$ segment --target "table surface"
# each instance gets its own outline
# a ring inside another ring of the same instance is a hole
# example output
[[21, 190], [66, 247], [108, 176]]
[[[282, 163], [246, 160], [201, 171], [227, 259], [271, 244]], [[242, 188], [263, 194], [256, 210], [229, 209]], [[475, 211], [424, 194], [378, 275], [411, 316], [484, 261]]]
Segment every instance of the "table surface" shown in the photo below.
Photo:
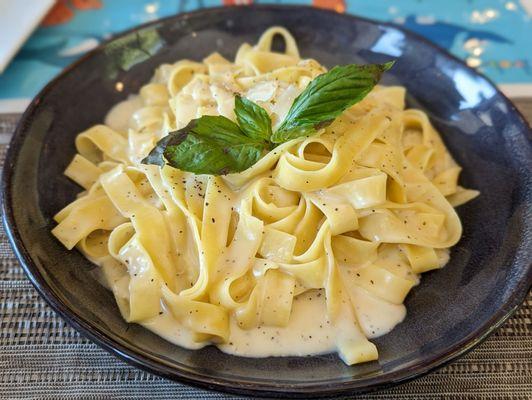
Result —
[[[41, 298], [25, 276], [10, 247], [2, 226], [0, 230], [0, 398], [7, 399], [214, 399], [238, 398], [229, 395], [201, 390], [167, 380], [135, 368], [116, 358], [81, 336], [55, 313]], [[519, 310], [495, 333], [470, 353], [445, 367], [419, 379], [394, 388], [357, 397], [357, 399], [491, 399], [532, 399], [532, 293]], [[19, 116], [14, 114], [0, 114], [0, 164], [4, 159], [7, 145]], [[513, 99], [528, 120], [532, 122], [532, 99]]]

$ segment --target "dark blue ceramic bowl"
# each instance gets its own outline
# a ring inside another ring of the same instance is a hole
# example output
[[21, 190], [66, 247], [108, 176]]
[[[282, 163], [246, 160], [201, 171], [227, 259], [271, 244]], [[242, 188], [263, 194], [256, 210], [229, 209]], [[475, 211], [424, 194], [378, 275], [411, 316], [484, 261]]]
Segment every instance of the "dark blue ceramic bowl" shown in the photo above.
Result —
[[[487, 79], [427, 41], [396, 26], [304, 7], [260, 6], [256, 7], [213, 9], [179, 15], [145, 25], [122, 35], [93, 51], [54, 80], [37, 96], [23, 116], [10, 147], [3, 174], [3, 219], [12, 244], [29, 278], [49, 304], [82, 333], [106, 349], [136, 366], [172, 379], [217, 390], [259, 395], [309, 397], [368, 391], [403, 382], [428, 372], [465, 353], [499, 327], [524, 299], [532, 280], [531, 253], [532, 150], [530, 128], [514, 106]], [[101, 121], [111, 106], [139, 89], [150, 77], [158, 64], [185, 58], [200, 59], [215, 50], [231, 58], [242, 41], [255, 42], [262, 31], [272, 25], [284, 25], [295, 35], [304, 57], [314, 57], [329, 66], [355, 62], [377, 62], [397, 58], [396, 66], [386, 76], [386, 83], [407, 86], [410, 105], [423, 108], [440, 131], [451, 152], [463, 167], [462, 182], [465, 186], [479, 189], [483, 195], [459, 209], [464, 227], [463, 239], [453, 249], [450, 263], [444, 269], [424, 275], [422, 282], [407, 298], [408, 316], [392, 333], [376, 340], [380, 353], [379, 361], [351, 367], [345, 365], [334, 355], [257, 359], [248, 359], [227, 355], [211, 347], [196, 351], [185, 350], [169, 343], [137, 325], [128, 325], [122, 320], [111, 294], [94, 280], [90, 272], [93, 266], [77, 252], [67, 252], [51, 234], [52, 215], [73, 199], [79, 188], [61, 174], [74, 154], [74, 138], [77, 133]], [[122, 82], [124, 91], [115, 91], [115, 82]]]

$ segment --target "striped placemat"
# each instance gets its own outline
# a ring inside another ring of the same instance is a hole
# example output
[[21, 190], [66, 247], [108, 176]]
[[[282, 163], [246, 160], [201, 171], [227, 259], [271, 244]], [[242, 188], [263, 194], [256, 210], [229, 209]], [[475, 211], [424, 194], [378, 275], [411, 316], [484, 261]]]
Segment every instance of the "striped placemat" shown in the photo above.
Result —
[[[0, 399], [215, 399], [238, 398], [229, 395], [197, 389], [167, 380], [132, 367], [111, 355], [83, 337], [61, 319], [41, 298], [25, 276], [11, 249], [2, 226], [0, 230]], [[357, 397], [357, 399], [440, 399], [464, 400], [469, 399], [532, 399], [532, 293], [510, 320], [485, 342], [466, 356], [431, 374], [398, 387]], [[0, 115], [0, 165], [3, 163], [8, 143], [19, 115]], [[518, 103], [532, 120], [532, 101]]]

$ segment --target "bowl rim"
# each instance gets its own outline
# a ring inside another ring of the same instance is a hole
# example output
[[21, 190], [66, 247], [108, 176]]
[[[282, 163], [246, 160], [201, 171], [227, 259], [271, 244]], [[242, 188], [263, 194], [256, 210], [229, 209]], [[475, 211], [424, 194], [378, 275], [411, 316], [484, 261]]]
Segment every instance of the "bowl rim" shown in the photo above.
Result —
[[[212, 14], [259, 10], [275, 12], [296, 12], [303, 9], [319, 14], [343, 18], [353, 22], [360, 21], [379, 26], [396, 29], [409, 38], [422, 43], [452, 60], [487, 82], [504, 101], [509, 113], [513, 113], [525, 134], [527, 130], [532, 134], [530, 127], [523, 115], [489, 78], [467, 65], [460, 59], [422, 36], [394, 23], [379, 21], [347, 13], [341, 14], [331, 10], [321, 9], [302, 5], [256, 4], [247, 6], [224, 6], [205, 8], [190, 12], [175, 14], [139, 25], [114, 35], [67, 67], [44, 87], [35, 97], [22, 115], [12, 136], [4, 163], [1, 184], [2, 221], [9, 241], [28, 278], [44, 300], [65, 320], [80, 333], [110, 353], [134, 366], [163, 377], [201, 388], [251, 396], [256, 395], [278, 397], [304, 398], [367, 392], [390, 387], [420, 377], [440, 368], [470, 351], [500, 327], [521, 306], [532, 286], [532, 260], [528, 263], [525, 279], [521, 280], [515, 288], [514, 292], [492, 317], [479, 328], [457, 342], [445, 352], [434, 356], [405, 368], [378, 376], [342, 382], [336, 382], [331, 386], [319, 382], [296, 386], [288, 383], [239, 381], [240, 377], [230, 378], [216, 378], [194, 372], [178, 369], [142, 350], [133, 348], [112, 332], [105, 332], [76, 313], [56, 295], [44, 276], [40, 273], [29, 253], [16, 226], [12, 203], [12, 179], [19, 151], [25, 140], [27, 120], [38, 108], [42, 98], [60, 81], [80, 65], [101, 52], [109, 43], [142, 29], [174, 20], [185, 19]], [[530, 246], [524, 250], [529, 257], [532, 253]]]

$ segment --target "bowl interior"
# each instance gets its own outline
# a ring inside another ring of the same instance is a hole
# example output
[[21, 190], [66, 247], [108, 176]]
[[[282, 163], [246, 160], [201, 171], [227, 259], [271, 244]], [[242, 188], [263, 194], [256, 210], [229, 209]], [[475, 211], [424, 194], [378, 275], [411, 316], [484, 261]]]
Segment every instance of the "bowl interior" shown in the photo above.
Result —
[[[206, 385], [226, 385], [225, 389], [240, 391], [259, 390], [316, 394], [345, 389], [365, 389], [372, 385], [401, 380], [425, 371], [452, 356], [508, 313], [524, 296], [530, 283], [530, 250], [524, 242], [525, 235], [530, 233], [530, 189], [531, 154], [527, 126], [512, 106], [487, 80], [429, 44], [394, 27], [326, 12], [303, 8], [264, 7], [219, 9], [166, 19], [120, 37], [89, 56], [69, 70], [39, 95], [21, 121], [6, 168], [4, 192], [7, 221], [15, 244], [32, 279], [49, 300], [77, 327], [136, 363], [162, 374]], [[385, 83], [407, 86], [410, 105], [423, 108], [440, 131], [451, 152], [463, 169], [461, 184], [482, 191], [479, 198], [458, 209], [465, 229], [463, 238], [453, 249], [450, 263], [444, 269], [425, 274], [420, 285], [407, 298], [408, 315], [405, 321], [389, 334], [375, 341], [380, 351], [380, 361], [351, 367], [346, 366], [334, 355], [257, 359], [248, 359], [226, 355], [211, 347], [196, 351], [185, 350], [169, 343], [137, 325], [125, 323], [120, 316], [111, 293], [97, 283], [91, 273], [93, 266], [76, 251], [68, 252], [51, 236], [52, 216], [73, 199], [80, 189], [61, 174], [74, 154], [74, 138], [77, 133], [101, 121], [112, 105], [138, 90], [151, 76], [157, 65], [185, 58], [199, 60], [215, 50], [232, 59], [243, 41], [254, 43], [262, 31], [273, 24], [287, 27], [296, 37], [303, 57], [312, 57], [329, 66], [355, 62], [382, 62], [397, 57], [397, 64], [386, 76]], [[122, 82], [123, 90], [117, 91], [117, 82]]]

